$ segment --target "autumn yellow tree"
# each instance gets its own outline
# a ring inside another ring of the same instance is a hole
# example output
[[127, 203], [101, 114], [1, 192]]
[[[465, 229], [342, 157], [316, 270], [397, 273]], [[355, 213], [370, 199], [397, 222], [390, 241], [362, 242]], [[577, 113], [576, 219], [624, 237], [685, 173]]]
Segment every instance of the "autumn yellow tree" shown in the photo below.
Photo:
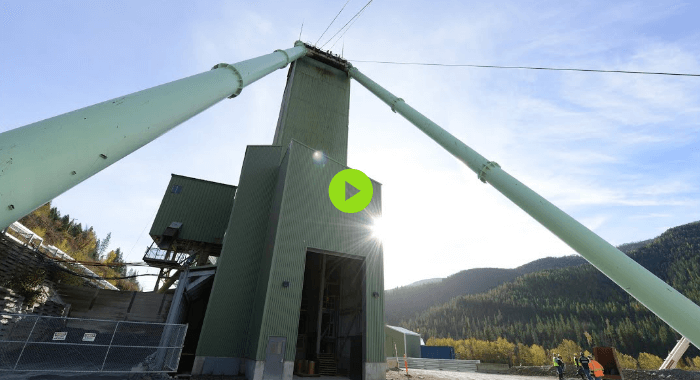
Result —
[[573, 364], [573, 358], [574, 356], [578, 357], [580, 353], [584, 350], [575, 342], [567, 339], [564, 339], [561, 344], [554, 349], [556, 353], [561, 355], [564, 362], [568, 364]]
[[515, 348], [515, 344], [511, 343], [504, 338], [500, 337], [492, 344], [496, 355], [496, 359], [498, 363], [513, 365], [514, 361]]
[[638, 364], [636, 359], [632, 356], [620, 353], [618, 353], [617, 358], [618, 358], [618, 362], [621, 367], [627, 369], [634, 369], [638, 368]]
[[541, 346], [534, 344], [530, 346], [531, 361], [531, 365], [540, 366], [549, 364], [549, 359], [544, 348]]
[[663, 362], [661, 358], [655, 355], [647, 353], [640, 353], [638, 357], [638, 364], [641, 369], [652, 370], [659, 368]]
[[691, 362], [693, 367], [694, 367], [694, 370], [700, 370], [700, 357], [694, 357]]

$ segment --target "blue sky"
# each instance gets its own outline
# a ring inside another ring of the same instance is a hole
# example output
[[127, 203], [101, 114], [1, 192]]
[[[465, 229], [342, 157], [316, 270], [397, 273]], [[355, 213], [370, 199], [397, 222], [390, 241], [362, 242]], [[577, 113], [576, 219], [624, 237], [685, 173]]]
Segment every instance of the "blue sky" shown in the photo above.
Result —
[[[700, 128], [700, 78], [387, 65], [356, 63], [358, 68], [469, 145], [615, 245], [654, 237], [670, 227], [698, 220], [700, 208], [698, 132]], [[163, 2], [5, 2], [0, 5], [0, 132], [129, 93], [202, 72], [221, 62], [232, 63], [293, 46], [303, 21], [302, 41], [314, 43], [346, 0], [292, 3], [255, 1]], [[415, 2], [375, 0], [333, 49], [348, 59], [594, 68], [700, 73], [700, 5], [695, 2], [591, 2], [519, 1], [474, 2], [462, 1]], [[358, 84], [352, 82], [348, 165], [383, 183], [386, 288], [390, 288], [475, 267], [515, 267], [541, 257], [573, 254], [567, 247], [493, 189]], [[227, 99], [55, 199], [55, 206], [93, 227], [103, 236], [112, 231], [112, 247], [122, 247], [129, 261], [140, 261], [149, 239], [147, 233], [171, 173], [237, 185], [246, 145], [271, 144], [287, 72], [280, 70], [248, 87], [234, 100]], [[351, 0], [321, 44], [363, 7], [366, 1]], [[151, 278], [141, 281], [148, 289]]]

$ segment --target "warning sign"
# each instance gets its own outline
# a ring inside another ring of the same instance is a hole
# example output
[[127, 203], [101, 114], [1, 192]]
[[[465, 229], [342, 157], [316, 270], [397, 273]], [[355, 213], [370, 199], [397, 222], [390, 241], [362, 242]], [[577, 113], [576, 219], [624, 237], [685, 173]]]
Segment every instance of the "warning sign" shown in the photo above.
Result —
[[83, 341], [91, 342], [95, 341], [96, 335], [96, 333], [84, 333], [82, 340]]
[[55, 332], [52, 340], [57, 341], [57, 340], [62, 341], [66, 340], [67, 334], [67, 332]]

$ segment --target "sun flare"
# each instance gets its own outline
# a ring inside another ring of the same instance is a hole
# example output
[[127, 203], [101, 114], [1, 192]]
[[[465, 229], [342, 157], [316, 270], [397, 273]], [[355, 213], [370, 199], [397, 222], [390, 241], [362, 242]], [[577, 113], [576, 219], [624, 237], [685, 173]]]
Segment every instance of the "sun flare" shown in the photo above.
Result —
[[381, 240], [385, 231], [383, 218], [379, 217], [377, 218], [373, 218], [373, 222], [371, 228], [372, 237], [376, 238]]

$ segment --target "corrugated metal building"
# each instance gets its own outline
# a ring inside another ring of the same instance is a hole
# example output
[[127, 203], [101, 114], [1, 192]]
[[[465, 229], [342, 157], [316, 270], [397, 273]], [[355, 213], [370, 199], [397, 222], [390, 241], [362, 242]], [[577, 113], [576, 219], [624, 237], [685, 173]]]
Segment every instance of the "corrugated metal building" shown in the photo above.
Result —
[[221, 252], [223, 239], [227, 229], [236, 191], [236, 186], [229, 185], [173, 174], [166, 190], [150, 231], [153, 242], [143, 258], [150, 266], [160, 268], [154, 291], [159, 289], [161, 279], [165, 280], [162, 291], [168, 288], [178, 278], [182, 264], [188, 259], [196, 257], [199, 266], [214, 262]]
[[172, 174], [171, 179], [153, 223], [149, 235], [156, 240], [172, 222], [179, 222], [183, 224], [179, 231], [178, 240], [206, 243], [221, 246], [227, 226], [233, 204], [236, 186], [228, 185], [184, 176]]
[[405, 352], [407, 357], [420, 358], [421, 356], [421, 339], [420, 334], [400, 327], [385, 325], [385, 350], [387, 357], [394, 357], [398, 355], [399, 359], [403, 357]]
[[381, 214], [381, 184], [372, 180], [374, 195], [368, 207], [355, 214], [343, 213], [334, 207], [328, 196], [329, 183], [337, 173], [347, 168], [348, 115], [350, 82], [342, 61], [328, 55], [322, 61], [304, 57], [291, 64], [273, 146], [248, 146], [225, 236], [196, 352], [192, 374], [244, 374], [250, 380], [282, 378], [291, 380], [295, 362], [306, 360], [316, 361], [320, 373], [344, 375], [352, 379], [374, 380], [385, 378], [383, 275], [382, 243], [372, 236], [371, 225]]

